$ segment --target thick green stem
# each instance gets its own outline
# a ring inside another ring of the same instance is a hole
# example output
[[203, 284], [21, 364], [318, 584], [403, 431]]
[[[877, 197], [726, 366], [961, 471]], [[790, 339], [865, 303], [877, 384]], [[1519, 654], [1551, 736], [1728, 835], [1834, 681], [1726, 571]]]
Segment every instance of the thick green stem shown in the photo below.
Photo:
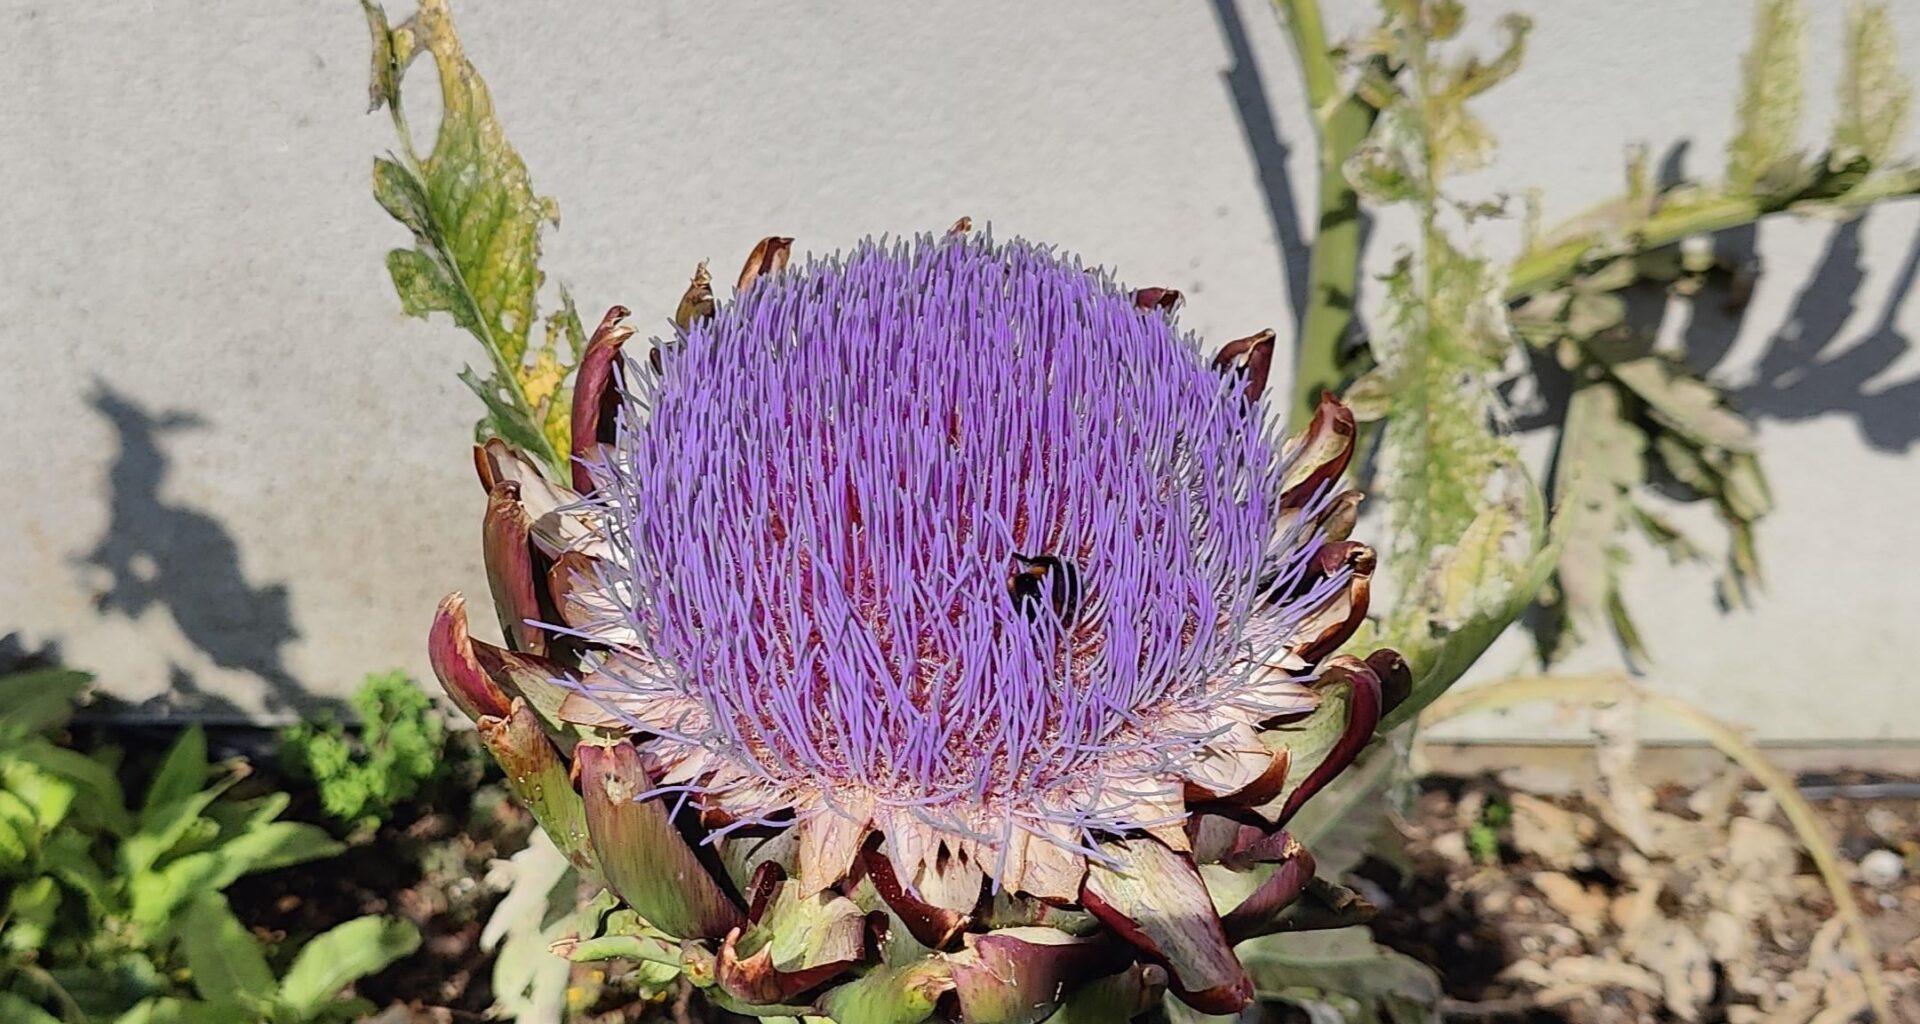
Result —
[[[1836, 197], [1789, 204], [1782, 208], [1769, 207], [1753, 196], [1718, 196], [1657, 211], [1633, 235], [1632, 250], [1645, 251], [1673, 244], [1692, 236], [1713, 233], [1752, 223], [1774, 212], [1811, 212], [1819, 210], [1857, 210], [1883, 200], [1920, 193], [1920, 167], [1898, 168], [1871, 178], [1861, 186]], [[1514, 303], [1567, 283], [1603, 243], [1596, 234], [1525, 253], [1513, 266], [1505, 296]]]
[[1340, 94], [1317, 0], [1274, 0], [1286, 23], [1294, 47], [1316, 127], [1319, 155], [1316, 233], [1311, 248], [1307, 305], [1300, 318], [1289, 420], [1291, 430], [1306, 426], [1323, 390], [1338, 390], [1342, 382], [1340, 348], [1352, 323], [1360, 266], [1361, 225], [1358, 196], [1345, 179], [1344, 164], [1370, 131], [1379, 110], [1354, 93]]

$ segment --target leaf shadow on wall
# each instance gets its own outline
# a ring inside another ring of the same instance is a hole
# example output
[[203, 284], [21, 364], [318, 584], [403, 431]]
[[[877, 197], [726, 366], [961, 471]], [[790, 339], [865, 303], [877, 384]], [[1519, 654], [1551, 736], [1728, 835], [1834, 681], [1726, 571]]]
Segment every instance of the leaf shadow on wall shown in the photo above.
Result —
[[[110, 516], [107, 528], [93, 550], [79, 561], [104, 573], [107, 582], [96, 603], [101, 613], [137, 617], [156, 605], [166, 610], [184, 637], [218, 667], [255, 674], [266, 688], [261, 702], [269, 712], [285, 712], [313, 704], [286, 667], [284, 648], [300, 636], [291, 619], [287, 587], [281, 583], [254, 583], [244, 570], [240, 545], [216, 517], [162, 496], [170, 468], [162, 443], [171, 435], [208, 428], [207, 422], [193, 412], [151, 410], [97, 379], [88, 403], [115, 429], [119, 449], [108, 475]], [[155, 711], [191, 711], [196, 718], [241, 718], [237, 705], [200, 687], [191, 674], [177, 665], [169, 665], [171, 691]]]
[[[1863, 441], [1879, 452], [1906, 453], [1920, 440], [1920, 374], [1889, 383], [1875, 383], [1912, 348], [1912, 341], [1897, 327], [1897, 317], [1920, 275], [1920, 237], [1909, 244], [1891, 287], [1864, 333], [1843, 349], [1837, 344], [1845, 327], [1859, 309], [1859, 290], [1866, 277], [1861, 240], [1862, 218], [1856, 218], [1835, 226], [1820, 264], [1805, 281], [1783, 323], [1773, 333], [1750, 382], [1734, 391], [1736, 406], [1754, 417], [1798, 421], [1838, 414], [1853, 418]], [[1688, 352], [1696, 352], [1696, 333], [1689, 330]]]

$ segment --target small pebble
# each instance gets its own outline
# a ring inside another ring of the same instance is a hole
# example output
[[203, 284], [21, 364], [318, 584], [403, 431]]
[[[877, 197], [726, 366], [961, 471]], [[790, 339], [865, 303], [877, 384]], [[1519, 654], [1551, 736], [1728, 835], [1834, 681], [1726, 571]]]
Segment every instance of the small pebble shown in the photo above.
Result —
[[1867, 853], [1859, 862], [1860, 876], [1863, 882], [1875, 888], [1884, 889], [1891, 888], [1899, 883], [1904, 873], [1904, 863], [1899, 854], [1891, 850], [1882, 848]]

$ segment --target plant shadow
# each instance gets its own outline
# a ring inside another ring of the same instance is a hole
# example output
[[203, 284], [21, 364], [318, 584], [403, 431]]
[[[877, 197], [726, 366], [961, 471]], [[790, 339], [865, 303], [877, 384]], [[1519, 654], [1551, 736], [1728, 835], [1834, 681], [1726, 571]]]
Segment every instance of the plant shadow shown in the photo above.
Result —
[[[173, 435], [208, 428], [205, 420], [193, 412], [152, 410], [98, 379], [87, 401], [113, 427], [119, 447], [108, 476], [109, 523], [94, 548], [78, 561], [104, 574], [106, 583], [96, 602], [99, 612], [134, 618], [157, 606], [165, 609], [184, 637], [218, 667], [253, 673], [265, 687], [262, 703], [269, 712], [290, 712], [313, 703], [286, 666], [285, 647], [300, 636], [291, 618], [288, 589], [282, 582], [256, 583], [245, 573], [239, 544], [217, 517], [166, 496], [170, 465], [162, 443]], [[236, 703], [204, 689], [188, 670], [172, 665], [169, 694], [146, 706], [130, 709], [131, 717], [188, 710], [201, 719], [246, 719]]]

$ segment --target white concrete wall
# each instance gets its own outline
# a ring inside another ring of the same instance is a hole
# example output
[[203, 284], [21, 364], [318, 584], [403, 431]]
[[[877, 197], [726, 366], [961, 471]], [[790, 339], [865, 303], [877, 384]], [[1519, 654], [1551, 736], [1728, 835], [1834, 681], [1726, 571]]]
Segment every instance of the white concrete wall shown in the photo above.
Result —
[[[381, 256], [404, 237], [369, 198], [368, 161], [391, 146], [386, 118], [364, 115], [367, 33], [354, 3], [190, 4], [180, 0], [0, 0], [0, 411], [0, 628], [28, 647], [50, 644], [144, 711], [284, 717], [313, 696], [345, 694], [366, 671], [401, 666], [425, 675], [421, 638], [435, 600], [451, 588], [483, 593], [476, 532], [481, 503], [466, 453], [476, 405], [452, 374], [479, 351], [451, 325], [403, 319]], [[1218, 340], [1290, 322], [1287, 279], [1313, 187], [1310, 141], [1285, 33], [1259, 0], [885, 3], [465, 3], [457, 4], [465, 38], [541, 191], [559, 198], [565, 215], [544, 264], [593, 310], [619, 301], [662, 321], [699, 257], [730, 268], [762, 234], [784, 232], [819, 251], [871, 234], [941, 228], [961, 214], [1074, 249], [1138, 282], [1185, 289], [1185, 323]], [[1920, 739], [1909, 677], [1920, 646], [1920, 476], [1913, 449], [1920, 432], [1920, 302], [1909, 301], [1920, 205], [1901, 204], [1840, 235], [1824, 224], [1770, 223], [1757, 238], [1768, 272], [1718, 374], [1743, 386], [1770, 345], [1787, 345], [1811, 364], [1759, 420], [1780, 509], [1763, 531], [1772, 589], [1757, 612], [1723, 615], [1711, 608], [1709, 574], [1640, 560], [1629, 589], [1659, 660], [1649, 679], [1778, 739]], [[1548, 215], [1567, 214], [1616, 190], [1623, 144], [1690, 142], [1695, 174], [1718, 167], [1749, 21], [1745, 2], [1653, 0], [1595, 6], [1528, 0], [1539, 26], [1524, 71], [1481, 105], [1503, 142], [1499, 163], [1466, 184], [1477, 191], [1545, 186]], [[1831, 106], [1841, 5], [1815, 2], [1811, 143]], [[1526, 718], [1467, 729], [1474, 735], [1543, 735], [1555, 722]], [[1906, 2], [1897, 15], [1905, 53], [1920, 53], [1920, 9]], [[1494, 654], [1489, 673], [1520, 666], [1524, 644]], [[1483, 26], [1506, 4], [1474, 3]]]

